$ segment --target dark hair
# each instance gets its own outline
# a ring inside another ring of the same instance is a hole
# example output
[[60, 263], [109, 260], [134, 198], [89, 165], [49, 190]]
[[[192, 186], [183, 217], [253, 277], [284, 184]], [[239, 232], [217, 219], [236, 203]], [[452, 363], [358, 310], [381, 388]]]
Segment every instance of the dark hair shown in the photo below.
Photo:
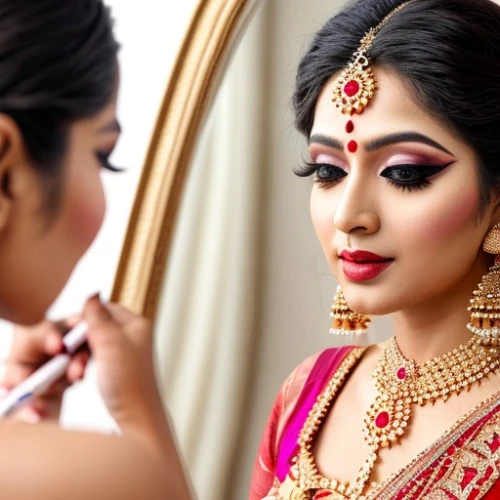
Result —
[[[500, 187], [500, 7], [490, 0], [414, 0], [394, 15], [380, 31], [368, 54], [372, 65], [386, 68], [395, 72], [406, 82], [413, 95], [425, 108], [474, 149], [478, 160], [481, 198], [484, 205], [490, 197], [492, 187]], [[367, 31], [379, 24], [384, 17], [405, 1], [403, 0], [358, 0], [329, 20], [317, 34], [299, 65], [293, 102], [297, 129], [308, 137], [312, 127], [316, 101], [322, 88], [332, 75], [345, 67]]]
[[56, 206], [62, 177], [61, 159], [66, 149], [68, 127], [74, 121], [91, 116], [101, 110], [110, 101], [117, 79], [117, 67], [116, 60], [118, 45], [113, 35], [110, 13], [101, 0], [0, 0], [0, 112], [10, 116], [19, 126], [28, 152], [41, 176], [50, 188], [49, 206]]

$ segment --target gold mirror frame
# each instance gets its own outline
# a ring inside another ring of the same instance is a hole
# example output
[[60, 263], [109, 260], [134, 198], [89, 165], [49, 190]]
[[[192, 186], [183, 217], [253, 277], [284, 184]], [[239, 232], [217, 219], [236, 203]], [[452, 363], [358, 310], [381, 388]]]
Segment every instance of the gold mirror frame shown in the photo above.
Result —
[[150, 319], [155, 317], [182, 192], [194, 148], [203, 123], [213, 100], [233, 48], [241, 35], [255, 8], [263, 0], [199, 0], [170, 77], [152, 136], [131, 214], [117, 270], [111, 299]]

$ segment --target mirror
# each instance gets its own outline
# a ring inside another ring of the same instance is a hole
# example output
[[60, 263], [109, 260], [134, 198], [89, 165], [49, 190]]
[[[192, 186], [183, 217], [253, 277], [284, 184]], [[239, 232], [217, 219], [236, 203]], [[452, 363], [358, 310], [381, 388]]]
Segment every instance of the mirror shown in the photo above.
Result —
[[[162, 107], [147, 158], [114, 291], [115, 298], [156, 320], [158, 371], [186, 461], [200, 500], [247, 497], [254, 458], [271, 405], [283, 380], [306, 356], [340, 342], [328, 335], [330, 306], [335, 284], [312, 229], [308, 207], [311, 182], [294, 176], [291, 169], [300, 163], [306, 152], [305, 141], [294, 130], [290, 103], [295, 68], [313, 33], [346, 2], [327, 0], [269, 0], [265, 2], [223, 1], [200, 1], [188, 31]], [[383, 319], [374, 319], [370, 342], [390, 335], [390, 325]]]
[[[144, 10], [144, 16], [137, 16], [137, 8], [134, 3], [117, 0], [105, 0], [111, 9], [115, 22], [115, 34], [121, 45], [119, 54], [120, 72], [120, 92], [118, 106], [118, 116], [122, 129], [121, 137], [111, 159], [114, 164], [126, 170], [120, 174], [102, 172], [107, 201], [107, 211], [104, 224], [96, 240], [82, 260], [57, 302], [50, 311], [50, 317], [57, 319], [73, 314], [79, 309], [90, 294], [100, 291], [104, 297], [110, 297], [114, 278], [143, 165], [170, 74], [173, 68], [177, 51], [187, 29], [197, 0], [187, 0], [178, 6], [173, 16], [171, 6], [154, 0], [145, 0], [141, 5]], [[64, 425], [103, 430], [114, 428], [114, 423], [109, 417], [96, 389], [94, 370], [90, 369], [84, 382], [67, 392], [61, 420]], [[8, 341], [9, 335], [0, 335], [1, 341]]]

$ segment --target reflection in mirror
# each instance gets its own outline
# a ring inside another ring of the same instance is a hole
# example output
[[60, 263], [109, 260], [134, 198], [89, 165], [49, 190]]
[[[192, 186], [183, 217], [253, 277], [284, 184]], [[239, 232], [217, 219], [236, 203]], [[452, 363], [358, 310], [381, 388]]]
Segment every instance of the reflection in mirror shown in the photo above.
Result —
[[[200, 499], [247, 498], [253, 463], [267, 416], [280, 385], [297, 364], [316, 351], [339, 344], [339, 340], [328, 335], [331, 320], [329, 314], [335, 284], [311, 225], [309, 207], [310, 180], [296, 178], [291, 170], [306, 157], [306, 142], [294, 129], [290, 102], [296, 66], [312, 35], [344, 2], [328, 0], [270, 0], [264, 3], [246, 31], [227, 71], [216, 100], [199, 141], [190, 171], [169, 260], [164, 290], [157, 319], [157, 350], [159, 371], [167, 405], [173, 416], [182, 449]], [[369, 342], [390, 336], [390, 327], [387, 321], [376, 318], [371, 325]]]

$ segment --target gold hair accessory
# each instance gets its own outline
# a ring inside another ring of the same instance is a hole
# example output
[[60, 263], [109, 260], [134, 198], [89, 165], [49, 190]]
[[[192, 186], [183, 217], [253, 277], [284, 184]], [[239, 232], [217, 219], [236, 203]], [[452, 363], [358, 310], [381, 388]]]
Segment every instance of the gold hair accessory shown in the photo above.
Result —
[[485, 239], [483, 244], [483, 248], [485, 252], [495, 255], [495, 262], [478, 286], [478, 289], [474, 291], [470, 306], [468, 309], [471, 313], [471, 322], [466, 326], [486, 345], [497, 345], [499, 341], [500, 331], [500, 224], [497, 224], [490, 232]]
[[353, 115], [355, 113], [362, 113], [365, 108], [374, 95], [376, 87], [376, 82], [368, 59], [367, 54], [380, 30], [393, 16], [406, 6], [416, 0], [409, 0], [396, 8], [390, 13], [375, 27], [370, 29], [365, 35], [361, 41], [359, 47], [353, 55], [347, 67], [343, 71], [335, 83], [333, 92], [334, 96], [332, 100], [335, 104], [337, 108], [341, 110], [343, 114]]
[[[306, 500], [319, 497], [340, 500], [366, 500], [377, 496], [377, 483], [369, 482], [377, 462], [380, 449], [402, 439], [411, 423], [413, 410], [416, 405], [423, 406], [441, 399], [445, 401], [452, 395], [469, 389], [472, 384], [499, 370], [500, 362], [500, 349], [481, 345], [474, 338], [450, 352], [419, 365], [413, 360], [408, 360], [401, 354], [394, 337], [383, 351], [379, 364], [373, 374], [377, 389], [376, 399], [367, 412], [363, 432], [370, 449], [369, 455], [352, 484], [324, 477], [319, 473], [311, 451], [313, 439], [350, 370], [365, 350], [357, 348], [349, 354], [318, 399], [305, 422], [299, 437], [299, 450], [289, 474], [279, 489], [276, 499]], [[373, 488], [372, 493], [365, 493], [368, 484]]]
[[365, 333], [368, 327], [367, 324], [371, 321], [369, 317], [363, 314], [357, 313], [351, 310], [347, 303], [341, 288], [339, 284], [336, 291], [336, 294], [332, 303], [330, 316], [333, 318], [332, 327], [329, 332], [330, 334], [335, 335], [360, 334]]

